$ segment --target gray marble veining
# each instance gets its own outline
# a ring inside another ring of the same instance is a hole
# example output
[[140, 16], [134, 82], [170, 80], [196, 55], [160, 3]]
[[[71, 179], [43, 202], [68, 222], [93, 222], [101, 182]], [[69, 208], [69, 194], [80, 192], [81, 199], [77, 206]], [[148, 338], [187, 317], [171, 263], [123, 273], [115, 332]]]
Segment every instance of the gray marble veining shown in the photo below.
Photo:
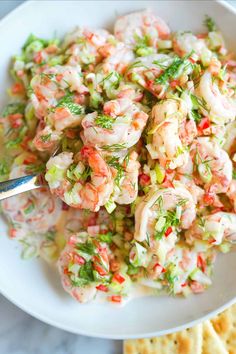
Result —
[[92, 338], [88, 337], [71, 334], [43, 323], [33, 318], [16, 307], [3, 297], [0, 294], [0, 353], [3, 354], [96, 354], [122, 354], [122, 342], [109, 340]]

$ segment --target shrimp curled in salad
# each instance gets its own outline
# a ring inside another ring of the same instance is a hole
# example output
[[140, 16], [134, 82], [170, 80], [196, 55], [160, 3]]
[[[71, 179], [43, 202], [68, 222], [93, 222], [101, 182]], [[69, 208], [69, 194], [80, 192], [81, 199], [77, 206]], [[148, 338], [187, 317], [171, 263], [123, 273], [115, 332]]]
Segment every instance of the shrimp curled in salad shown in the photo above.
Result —
[[193, 244], [198, 240], [203, 240], [208, 243], [209, 246], [213, 247], [213, 246], [222, 244], [224, 242], [236, 241], [236, 215], [233, 213], [222, 212], [218, 212], [213, 214], [197, 218], [189, 230], [185, 234], [186, 239], [189, 244]]
[[[185, 187], [180, 183], [172, 188], [157, 189], [159, 188], [152, 189], [147, 196], [143, 197], [136, 209], [135, 214], [135, 221], [136, 221], [134, 238], [140, 241], [145, 241], [148, 232], [152, 236], [155, 232], [155, 227], [159, 230], [164, 231], [168, 223], [168, 212], [177, 210], [180, 227], [186, 229], [191, 225], [196, 216], [195, 204], [191, 195]], [[160, 225], [155, 226], [159, 216], [162, 217], [162, 213], [164, 215]], [[171, 232], [175, 229], [173, 228]]]
[[170, 30], [167, 24], [161, 18], [156, 16], [150, 11], [146, 9], [146, 11], [134, 13], [121, 17], [117, 20], [115, 24], [114, 31], [115, 35], [119, 40], [129, 44], [135, 44], [138, 37], [142, 38], [144, 35], [148, 36], [149, 45], [155, 47], [158, 37], [163, 39], [168, 37], [170, 33]]
[[207, 70], [201, 77], [199, 85], [197, 89], [197, 94], [205, 100], [207, 107], [202, 109], [203, 114], [208, 114], [206, 108], [209, 112], [209, 117], [211, 121], [219, 124], [223, 124], [228, 123], [234, 120], [236, 115], [236, 100], [231, 98], [228, 92], [222, 93], [220, 89], [216, 79], [215, 80], [211, 73]]
[[64, 289], [74, 297], [78, 302], [84, 303], [92, 300], [96, 294], [98, 282], [94, 278], [94, 272], [97, 272], [98, 276], [100, 276], [101, 282], [109, 278], [109, 267], [108, 248], [106, 244], [102, 244], [94, 239], [89, 239], [85, 232], [81, 232], [70, 237], [66, 246], [60, 256], [58, 263], [58, 268], [61, 275], [61, 279]]
[[[113, 189], [113, 182], [111, 170], [98, 151], [93, 148], [84, 146], [78, 155], [75, 156], [73, 161], [73, 153], [64, 152], [54, 157], [50, 158], [47, 164], [47, 172], [45, 176], [46, 179], [52, 192], [57, 195], [69, 205], [81, 209], [88, 209], [92, 211], [98, 211], [100, 207], [108, 201]], [[90, 181], [87, 180], [90, 175]]]
[[191, 154], [194, 158], [194, 162], [201, 180], [204, 185], [205, 190], [214, 193], [225, 193], [229, 186], [232, 179], [232, 163], [227, 153], [216, 143], [212, 141], [207, 137], [201, 137], [196, 139], [191, 149]]
[[161, 163], [165, 166], [167, 163], [169, 166], [169, 168], [174, 169], [181, 166], [186, 164], [188, 159], [188, 153], [186, 148], [183, 144], [180, 138], [180, 129], [181, 123], [186, 117], [186, 107], [182, 104], [174, 100], [169, 99], [155, 105], [152, 110], [153, 127], [149, 133], [152, 135], [152, 143], [148, 147], [149, 151], [153, 158], [159, 158]]
[[103, 109], [103, 113], [94, 112], [86, 115], [82, 122], [82, 125], [84, 129], [82, 133], [82, 138], [85, 144], [93, 146], [97, 146], [105, 149], [110, 146], [118, 144], [124, 148], [128, 148], [136, 144], [140, 137], [148, 119], [148, 114], [143, 111], [138, 105], [133, 103], [129, 98], [120, 98], [122, 99], [112, 100], [105, 103]]

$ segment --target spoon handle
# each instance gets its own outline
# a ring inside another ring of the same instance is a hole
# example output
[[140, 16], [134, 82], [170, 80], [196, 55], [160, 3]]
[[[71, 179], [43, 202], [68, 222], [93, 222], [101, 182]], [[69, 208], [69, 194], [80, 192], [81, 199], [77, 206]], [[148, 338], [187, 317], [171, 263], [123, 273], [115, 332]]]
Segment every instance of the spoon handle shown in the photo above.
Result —
[[27, 175], [29, 176], [25, 176], [18, 178], [14, 179], [3, 182], [0, 182], [0, 200], [2, 200], [12, 196], [41, 187], [42, 185], [41, 175]]

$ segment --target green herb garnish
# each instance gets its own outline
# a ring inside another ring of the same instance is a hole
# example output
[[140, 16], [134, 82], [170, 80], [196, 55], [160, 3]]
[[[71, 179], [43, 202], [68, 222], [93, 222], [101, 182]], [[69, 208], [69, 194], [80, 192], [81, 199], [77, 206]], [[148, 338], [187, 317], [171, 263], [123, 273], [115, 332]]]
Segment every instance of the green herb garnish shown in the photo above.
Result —
[[175, 57], [171, 65], [169, 65], [161, 75], [155, 79], [155, 83], [163, 85], [168, 84], [169, 80], [172, 80], [177, 78], [179, 74], [180, 70], [182, 66], [193, 65], [187, 60], [189, 56], [189, 54], [187, 57], [179, 58], [180, 57]]
[[76, 115], [80, 115], [80, 114], [84, 113], [84, 108], [80, 105], [74, 102], [73, 101], [73, 94], [69, 93], [63, 97], [61, 98], [56, 106], [56, 108], [61, 107], [68, 108], [72, 114]]
[[34, 203], [32, 201], [26, 209], [24, 209], [24, 214], [28, 215], [29, 214], [35, 209]]
[[126, 144], [124, 143], [120, 144], [118, 144], [106, 145], [102, 146], [101, 149], [107, 151], [113, 152], [118, 151], [125, 149], [126, 149]]
[[101, 82], [102, 85], [103, 83], [105, 90], [106, 88], [106, 86], [109, 85], [109, 88], [118, 89], [120, 82], [122, 78], [120, 74], [118, 72], [114, 71], [113, 71], [107, 75]]
[[6, 160], [2, 160], [1, 162], [0, 160], [0, 176], [3, 176], [9, 174], [10, 170], [10, 169]]
[[110, 116], [102, 114], [98, 114], [96, 118], [95, 119], [95, 124], [102, 128], [112, 130], [114, 121], [116, 120]]
[[121, 180], [124, 175], [124, 167], [120, 165], [119, 160], [120, 159], [116, 157], [112, 157], [108, 162], [109, 165], [116, 169], [117, 173], [115, 179], [115, 184], [119, 186]]
[[207, 103], [204, 98], [196, 96], [197, 95], [191, 94], [190, 96], [192, 103], [194, 107], [194, 110], [196, 106], [197, 110], [199, 108], [201, 108], [209, 113], [209, 108], [207, 107]]
[[31, 44], [36, 41], [41, 43], [43, 47], [48, 45], [48, 41], [35, 36], [34, 34], [30, 34], [27, 39], [22, 49], [24, 50]]
[[207, 15], [205, 17], [204, 24], [207, 28], [209, 32], [217, 31], [216, 30], [217, 28], [215, 23], [213, 19]]
[[112, 234], [112, 232], [108, 232], [105, 234], [99, 234], [98, 236], [100, 241], [103, 242], [108, 243], [112, 243], [113, 232]]
[[138, 274], [138, 273], [140, 269], [140, 267], [135, 267], [131, 264], [129, 264], [128, 267], [127, 274], [130, 275], [134, 275]]
[[34, 164], [31, 164], [27, 165], [25, 169], [27, 173], [40, 173], [44, 171], [45, 171], [45, 164], [36, 165]]
[[174, 227], [178, 226], [180, 223], [180, 218], [178, 214], [177, 213], [177, 208], [175, 211], [171, 211], [169, 210], [165, 212], [163, 209], [158, 216], [158, 220], [161, 216], [165, 222], [162, 229], [155, 232], [155, 236], [154, 234], [155, 239], [160, 240], [164, 235], [168, 228], [173, 226]]
[[5, 107], [5, 108], [2, 113], [3, 118], [4, 117], [14, 114], [18, 113], [23, 114], [24, 114], [25, 106], [25, 104], [21, 103], [11, 103], [9, 104]]
[[236, 179], [236, 170], [233, 170], [232, 173], [232, 178], [235, 179]]
[[193, 110], [191, 110], [191, 115], [194, 120], [197, 124], [200, 123], [200, 122], [202, 118], [201, 114], [196, 110], [191, 109]]
[[90, 241], [86, 241], [85, 243], [78, 243], [76, 244], [76, 248], [80, 251], [87, 254], [92, 255], [95, 253], [95, 248], [94, 244]]
[[50, 133], [46, 135], [43, 135], [40, 137], [43, 142], [48, 142], [46, 141], [50, 140], [51, 137], [51, 133]]
[[20, 128], [18, 132], [19, 132], [17, 138], [13, 139], [11, 139], [7, 142], [5, 143], [5, 147], [8, 149], [14, 148], [18, 147], [21, 142], [22, 142], [27, 130], [27, 127], [24, 126]]
[[82, 265], [79, 271], [79, 277], [88, 283], [94, 281], [94, 279], [92, 263], [93, 262], [89, 261]]

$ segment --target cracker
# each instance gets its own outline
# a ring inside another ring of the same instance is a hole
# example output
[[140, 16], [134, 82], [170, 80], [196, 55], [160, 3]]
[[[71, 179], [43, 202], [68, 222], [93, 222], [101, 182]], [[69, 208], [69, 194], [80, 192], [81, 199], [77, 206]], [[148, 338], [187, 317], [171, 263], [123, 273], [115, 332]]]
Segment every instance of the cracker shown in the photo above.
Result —
[[192, 328], [184, 330], [183, 331], [164, 336], [147, 339], [129, 340], [124, 341], [124, 354], [187, 354], [201, 354], [202, 342], [202, 326], [201, 324]]
[[211, 322], [206, 320], [203, 324], [203, 337], [202, 354], [229, 354], [220, 338], [216, 332]]
[[230, 354], [236, 354], [236, 304], [235, 304], [228, 309], [211, 320], [212, 323], [215, 330], [223, 342], [225, 346]]

